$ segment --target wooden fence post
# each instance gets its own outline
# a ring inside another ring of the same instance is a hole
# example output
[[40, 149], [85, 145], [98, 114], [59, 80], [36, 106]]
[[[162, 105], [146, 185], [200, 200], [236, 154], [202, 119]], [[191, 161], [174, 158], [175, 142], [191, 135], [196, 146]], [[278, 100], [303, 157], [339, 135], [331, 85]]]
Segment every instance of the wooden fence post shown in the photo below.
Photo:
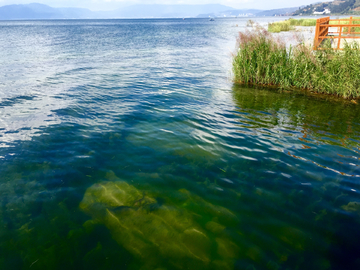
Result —
[[319, 40], [318, 42], [319, 37], [320, 25], [320, 19], [317, 19], [316, 22], [315, 36], [314, 41], [314, 50], [317, 50], [318, 44]]
[[339, 31], [338, 42], [337, 49], [341, 48], [340, 47], [341, 38], [342, 30], [343, 27], [342, 26], [338, 27], [340, 28]]
[[[353, 20], [353, 19], [352, 15], [349, 20], [349, 25], [351, 25]], [[348, 36], [350, 34], [351, 30], [351, 26], [349, 26], [348, 29]]]

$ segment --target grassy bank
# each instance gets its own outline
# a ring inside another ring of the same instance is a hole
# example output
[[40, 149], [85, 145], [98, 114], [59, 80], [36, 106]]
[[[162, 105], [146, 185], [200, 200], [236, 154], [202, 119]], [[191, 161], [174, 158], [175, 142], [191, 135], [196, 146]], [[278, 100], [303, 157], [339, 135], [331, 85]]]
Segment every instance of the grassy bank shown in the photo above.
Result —
[[[330, 21], [329, 25], [330, 24], [341, 24], [341, 25], [345, 24], [349, 24], [348, 18], [343, 18], [338, 21]], [[352, 24], [360, 24], [360, 17], [353, 17], [352, 22]], [[351, 27], [351, 32], [360, 32], [360, 27]], [[344, 29], [343, 27], [343, 32], [347, 33], [349, 29], [346, 26]]]
[[284, 88], [292, 88], [309, 89], [316, 92], [322, 93], [333, 94], [347, 98], [356, 98], [360, 97], [360, 49], [358, 44], [347, 44], [342, 51], [325, 50], [317, 51], [312, 51], [312, 48], [303, 44], [293, 47], [287, 48], [285, 43], [275, 37], [270, 33], [264, 29], [259, 27], [254, 27], [252, 31], [240, 32], [238, 40], [238, 50], [233, 60], [233, 64], [234, 82], [242, 84], [251, 84], [269, 86], [274, 86]]
[[283, 21], [282, 21], [271, 23], [268, 24], [268, 31], [271, 32], [277, 33], [277, 32], [294, 30], [295, 28], [295, 26], [315, 26], [316, 24], [316, 19], [296, 19], [290, 18], [290, 19]]

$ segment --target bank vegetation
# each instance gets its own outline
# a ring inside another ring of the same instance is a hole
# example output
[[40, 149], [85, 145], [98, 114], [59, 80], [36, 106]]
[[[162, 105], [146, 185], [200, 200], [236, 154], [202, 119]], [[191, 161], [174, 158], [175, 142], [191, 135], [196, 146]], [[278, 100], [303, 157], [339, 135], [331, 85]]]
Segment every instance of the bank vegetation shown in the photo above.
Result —
[[290, 19], [283, 21], [276, 22], [270, 23], [268, 25], [268, 31], [271, 32], [276, 33], [284, 31], [288, 31], [295, 30], [295, 26], [316, 26], [316, 19], [296, 19], [290, 18]]
[[284, 88], [292, 88], [307, 89], [314, 92], [338, 95], [345, 98], [360, 98], [360, 46], [356, 43], [346, 44], [343, 50], [338, 51], [332, 50], [330, 42], [323, 45], [323, 50], [313, 51], [312, 47], [300, 42], [297, 46], [286, 47], [286, 43], [263, 28], [255, 25], [251, 30], [247, 30], [239, 33], [238, 42], [238, 49], [233, 59], [233, 69], [234, 81], [239, 84], [269, 86]]

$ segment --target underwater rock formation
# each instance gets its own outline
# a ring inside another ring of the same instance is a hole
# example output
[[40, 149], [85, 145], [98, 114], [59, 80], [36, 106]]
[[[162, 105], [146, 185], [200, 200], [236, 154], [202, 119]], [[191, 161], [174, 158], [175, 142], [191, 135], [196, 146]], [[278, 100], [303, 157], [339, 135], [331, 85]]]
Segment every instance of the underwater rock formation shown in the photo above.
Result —
[[360, 202], [353, 201], [355, 202], [350, 202], [346, 205], [341, 206], [342, 209], [348, 212], [352, 212], [356, 213], [360, 215]]
[[[227, 224], [232, 220], [237, 220], [234, 214], [222, 207], [213, 205], [186, 190], [178, 191], [185, 201], [182, 205], [178, 205], [169, 203], [159, 204], [156, 199], [140, 191], [136, 188], [123, 181], [109, 181], [96, 184], [88, 188], [80, 205], [81, 209], [92, 217], [94, 222], [105, 225], [110, 231], [114, 239], [134, 256], [135, 260], [140, 261], [142, 265], [140, 269], [155, 269], [161, 267], [169, 269], [232, 269], [236, 258], [239, 253], [239, 247], [226, 235], [225, 226], [215, 221], [224, 219]], [[202, 225], [195, 218], [203, 213], [213, 215], [214, 220]], [[193, 211], [198, 207], [202, 207], [201, 213]]]

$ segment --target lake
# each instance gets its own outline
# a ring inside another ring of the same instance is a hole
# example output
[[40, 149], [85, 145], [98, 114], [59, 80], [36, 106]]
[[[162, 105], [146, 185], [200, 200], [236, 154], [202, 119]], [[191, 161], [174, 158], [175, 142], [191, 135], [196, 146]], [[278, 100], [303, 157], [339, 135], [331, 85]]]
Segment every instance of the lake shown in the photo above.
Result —
[[[11, 269], [275, 269], [359, 269], [360, 181], [359, 157], [360, 106], [349, 101], [304, 92], [241, 86], [233, 84], [231, 78], [231, 63], [238, 33], [245, 29], [247, 18], [228, 18], [211, 21], [204, 19], [0, 21], [0, 269]], [[282, 33], [282, 38], [292, 41], [293, 33]], [[264, 25], [273, 18], [253, 19]]]

